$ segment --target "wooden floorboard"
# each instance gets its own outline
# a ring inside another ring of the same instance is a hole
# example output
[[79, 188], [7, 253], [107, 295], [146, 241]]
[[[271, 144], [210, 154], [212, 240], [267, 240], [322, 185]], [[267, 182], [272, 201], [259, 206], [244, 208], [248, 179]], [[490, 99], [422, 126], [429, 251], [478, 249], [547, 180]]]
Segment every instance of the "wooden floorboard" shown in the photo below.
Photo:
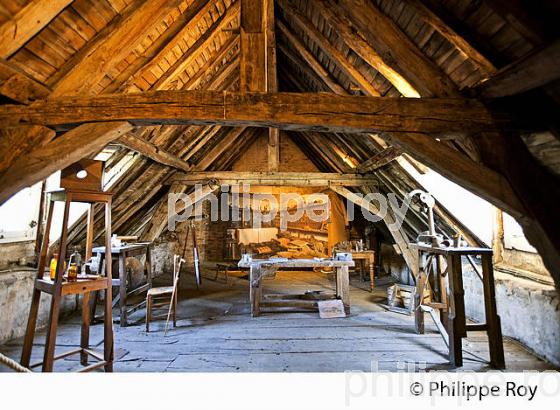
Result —
[[[167, 336], [163, 335], [164, 321], [152, 323], [150, 334], [144, 331], [144, 309], [136, 312], [128, 319], [134, 324], [126, 328], [114, 327], [117, 358], [114, 368], [116, 372], [329, 372], [385, 370], [400, 371], [404, 368], [419, 370], [454, 370], [448, 365], [446, 345], [427, 317], [426, 335], [417, 335], [414, 331], [413, 317], [385, 311], [379, 304], [385, 301], [385, 286], [379, 286], [373, 294], [368, 291], [369, 285], [355, 276], [351, 282], [352, 313], [348, 318], [320, 319], [317, 312], [307, 311], [295, 312], [286, 310], [281, 313], [266, 313], [256, 318], [250, 318], [247, 278], [240, 277], [230, 278], [228, 284], [205, 280], [201, 289], [197, 291], [191, 274], [182, 276], [177, 328], [171, 329]], [[333, 292], [334, 284], [328, 274], [309, 272], [281, 272], [273, 279], [266, 279], [264, 285], [265, 293], [299, 293], [319, 290]], [[554, 369], [551, 365], [534, 356], [514, 341], [505, 338], [506, 371], [537, 370]], [[487, 371], [488, 341], [484, 333], [471, 333], [464, 341], [464, 370]], [[62, 352], [78, 345], [79, 339], [79, 316], [75, 315], [60, 324], [56, 352]], [[17, 359], [20, 355], [22, 339], [16, 339], [0, 347], [0, 352]], [[94, 348], [102, 347], [103, 331], [102, 324], [91, 327], [91, 341]], [[44, 332], [38, 332], [31, 361], [41, 360], [44, 344]], [[79, 366], [74, 357], [56, 363], [55, 371], [74, 371]], [[171, 279], [162, 277], [157, 280], [163, 284]]]

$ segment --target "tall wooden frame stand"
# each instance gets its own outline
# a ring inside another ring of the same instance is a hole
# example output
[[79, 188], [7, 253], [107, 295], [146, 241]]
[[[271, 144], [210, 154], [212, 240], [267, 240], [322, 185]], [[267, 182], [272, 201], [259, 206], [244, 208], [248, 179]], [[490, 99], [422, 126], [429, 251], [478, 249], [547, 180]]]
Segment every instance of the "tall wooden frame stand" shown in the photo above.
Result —
[[[32, 368], [42, 366], [42, 372], [53, 372], [54, 361], [75, 354], [80, 354], [83, 367], [80, 371], [88, 371], [103, 367], [106, 372], [112, 372], [114, 352], [113, 340], [112, 311], [111, 257], [110, 252], [106, 257], [105, 277], [82, 279], [70, 282], [63, 279], [64, 262], [66, 257], [69, 211], [71, 202], [81, 202], [91, 204], [88, 217], [86, 247], [86, 257], [91, 256], [91, 250], [93, 238], [93, 207], [95, 203], [103, 203], [105, 207], [105, 245], [110, 248], [111, 232], [111, 212], [112, 194], [101, 192], [90, 192], [69, 190], [49, 192], [47, 220], [41, 250], [30, 310], [22, 352], [21, 361], [23, 366]], [[82, 320], [80, 348], [55, 356], [55, 349], [59, 314], [63, 296], [74, 294], [83, 294], [82, 311]], [[90, 292], [105, 290], [104, 351], [102, 355], [89, 348], [90, 302]], [[42, 291], [52, 296], [43, 361], [35, 364], [30, 364], [40, 300]], [[64, 202], [64, 210], [59, 249], [59, 257], [54, 282], [45, 272], [54, 204], [56, 202]], [[88, 366], [88, 356], [94, 357], [98, 361]]]
[[[424, 313], [429, 312], [449, 348], [449, 362], [456, 367], [461, 367], [463, 363], [462, 338], [467, 337], [467, 331], [485, 331], [488, 337], [491, 368], [504, 369], [505, 363], [500, 318], [497, 313], [491, 249], [463, 247], [435, 248], [427, 245], [411, 244], [411, 248], [418, 250], [419, 264], [419, 273], [416, 280], [415, 308], [416, 306], [415, 324], [417, 333], [424, 334]], [[467, 324], [465, 312], [462, 261], [462, 257], [466, 257], [473, 267], [478, 277], [482, 281], [486, 323], [482, 324]], [[432, 287], [434, 298], [431, 302], [424, 302], [424, 292], [428, 285]], [[482, 264], [482, 272], [479, 272], [473, 261], [473, 257], [480, 257]], [[435, 308], [441, 313], [439, 319], [435, 314]], [[443, 261], [447, 261], [447, 267], [443, 268]]]

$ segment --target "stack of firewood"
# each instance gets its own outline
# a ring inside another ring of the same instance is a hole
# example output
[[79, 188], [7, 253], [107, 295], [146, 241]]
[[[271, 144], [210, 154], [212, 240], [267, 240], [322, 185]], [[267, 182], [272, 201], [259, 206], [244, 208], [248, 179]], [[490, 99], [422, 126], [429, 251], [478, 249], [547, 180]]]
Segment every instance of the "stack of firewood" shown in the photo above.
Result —
[[304, 238], [306, 239], [297, 238], [288, 234], [284, 234], [267, 242], [253, 243], [245, 245], [245, 253], [252, 253], [256, 258], [279, 257], [292, 259], [301, 258], [327, 257], [327, 246], [325, 242], [317, 240], [313, 238]]

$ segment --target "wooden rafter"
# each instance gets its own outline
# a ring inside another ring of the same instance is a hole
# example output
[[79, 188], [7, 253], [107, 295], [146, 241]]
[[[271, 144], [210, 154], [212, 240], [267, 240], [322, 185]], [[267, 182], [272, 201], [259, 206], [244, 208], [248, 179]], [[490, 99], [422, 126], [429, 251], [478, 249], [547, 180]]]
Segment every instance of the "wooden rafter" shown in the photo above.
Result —
[[537, 50], [517, 61], [503, 68], [476, 88], [477, 93], [483, 97], [490, 98], [504, 97], [522, 93], [551, 83], [560, 79], [560, 40], [557, 40], [546, 47]]
[[[335, 93], [341, 95], [347, 94], [345, 89], [341, 86], [338, 83], [324, 67], [319, 63], [315, 57], [295, 35], [290, 30], [284, 23], [278, 20], [277, 25], [281, 32], [286, 38], [290, 44], [297, 52], [301, 56], [301, 60], [304, 64], [309, 65], [312, 69], [319, 77], [324, 84]], [[286, 45], [280, 44], [279, 47], [282, 52], [297, 65], [299, 65], [301, 61], [294, 57], [292, 52]]]
[[394, 147], [391, 146], [386, 148], [362, 163], [357, 167], [357, 172], [371, 172], [391, 162], [397, 158], [402, 155], [402, 151]]
[[338, 3], [343, 11], [345, 16], [349, 20], [365, 39], [388, 64], [404, 76], [419, 93], [423, 97], [440, 96], [455, 96], [459, 95], [455, 85], [429, 58], [425, 56], [411, 40], [401, 31], [399, 27], [372, 2], [367, 0], [339, 0]]
[[405, 97], [419, 97], [417, 90], [397, 71], [386, 62], [375, 50], [372, 46], [360, 36], [347, 18], [345, 18], [339, 7], [334, 1], [328, 0], [315, 0], [317, 8], [323, 16], [337, 32], [337, 33], [351, 49], [367, 63], [382, 75]]
[[407, 4], [414, 8], [415, 12], [428, 24], [431, 26], [459, 50], [464, 56], [468, 58], [487, 76], [491, 75], [496, 72], [496, 67], [481, 53], [461, 35], [454, 31], [454, 29], [450, 26], [422, 0], [408, 0]]
[[119, 138], [117, 142], [122, 144], [128, 148], [141, 154], [159, 163], [184, 171], [189, 171], [191, 167], [187, 163], [176, 156], [150, 142], [131, 134], [127, 134]]

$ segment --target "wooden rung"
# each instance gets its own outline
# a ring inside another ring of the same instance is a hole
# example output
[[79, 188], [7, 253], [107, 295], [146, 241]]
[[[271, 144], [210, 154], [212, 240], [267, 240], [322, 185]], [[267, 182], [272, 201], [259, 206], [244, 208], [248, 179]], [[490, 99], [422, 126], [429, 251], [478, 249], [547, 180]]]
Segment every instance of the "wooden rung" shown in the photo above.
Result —
[[467, 324], [466, 326], [466, 330], [469, 331], [487, 331], [488, 329], [488, 328], [487, 324]]
[[313, 300], [295, 300], [283, 300], [265, 301], [261, 302], [261, 307], [291, 307], [298, 308], [296, 307], [309, 308], [317, 308], [318, 306], [317, 301]]
[[263, 300], [294, 300], [313, 301], [335, 299], [337, 296], [333, 293], [318, 293], [320, 294], [311, 293], [309, 294], [267, 294], [263, 295]]
[[94, 351], [90, 349], [83, 349], [84, 352], [100, 361], [104, 361], [105, 360], [103, 356], [97, 352]]
[[[82, 348], [79, 348], [65, 352], [53, 357], [53, 361], [54, 361], [82, 352]], [[29, 368], [34, 368], [42, 365], [43, 361], [39, 362], [37, 362], [30, 365]]]
[[101, 361], [92, 364], [88, 366], [84, 367], [79, 370], [78, 369], [78, 373], [89, 372], [96, 369], [106, 365], [108, 363], [105, 361]]

